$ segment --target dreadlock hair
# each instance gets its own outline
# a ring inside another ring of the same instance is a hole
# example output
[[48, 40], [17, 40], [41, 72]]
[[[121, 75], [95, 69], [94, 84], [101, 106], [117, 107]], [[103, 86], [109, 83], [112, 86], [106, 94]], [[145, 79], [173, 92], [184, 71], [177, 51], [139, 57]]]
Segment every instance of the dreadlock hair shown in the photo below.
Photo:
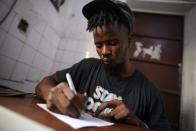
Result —
[[129, 19], [124, 16], [120, 15], [117, 13], [113, 11], [113, 13], [110, 9], [110, 11], [105, 10], [101, 10], [101, 11], [93, 15], [88, 21], [87, 29], [88, 31], [92, 31], [92, 29], [97, 27], [100, 26], [100, 27], [104, 25], [110, 24], [114, 24], [116, 21], [118, 25], [122, 25], [121, 24], [125, 26], [126, 28], [127, 26], [128, 32], [129, 33], [133, 32], [132, 31], [132, 23], [131, 25], [129, 20], [131, 19]]

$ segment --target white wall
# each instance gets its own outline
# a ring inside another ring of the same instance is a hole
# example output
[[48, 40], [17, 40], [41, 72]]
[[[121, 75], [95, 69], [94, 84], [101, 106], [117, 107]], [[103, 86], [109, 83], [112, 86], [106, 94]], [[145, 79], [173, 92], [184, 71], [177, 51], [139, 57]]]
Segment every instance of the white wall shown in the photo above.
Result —
[[[60, 9], [60, 12], [57, 12], [49, 0], [18, 0], [14, 8], [8, 17], [0, 27], [0, 84], [3, 85], [10, 86], [10, 87], [28, 92], [34, 92], [34, 88], [35, 86], [41, 78], [58, 70], [63, 69], [70, 66], [74, 63], [80, 60], [85, 57], [97, 57], [93, 43], [92, 36], [86, 29], [87, 22], [82, 14], [82, 7], [91, 0], [66, 0], [64, 4]], [[10, 7], [14, 0], [0, 0], [0, 18], [3, 17]], [[29, 27], [26, 34], [19, 31], [17, 27], [21, 18], [26, 20], [29, 24]]]
[[[49, 0], [17, 0], [16, 4], [6, 20], [0, 26], [0, 85], [10, 86], [9, 87], [28, 92], [34, 92], [34, 88], [37, 83], [45, 76], [53, 73], [58, 70], [66, 68], [86, 57], [98, 57], [93, 43], [92, 34], [86, 31], [87, 21], [82, 14], [82, 7], [91, 0], [65, 0], [64, 5], [60, 8], [60, 12], [57, 12]], [[0, 20], [3, 18], [10, 8], [14, 0], [0, 0]], [[25, 19], [29, 23], [29, 27], [26, 34], [19, 31], [17, 27], [21, 19]]]
[[71, 0], [68, 2], [68, 6], [66, 18], [68, 21], [66, 22], [65, 29], [65, 34], [62, 38], [59, 44], [57, 53], [55, 61], [53, 67], [52, 71], [54, 72], [54, 71], [68, 67], [73, 64], [86, 57], [98, 57], [93, 42], [92, 34], [86, 31], [87, 23], [87, 21], [82, 14], [82, 8], [89, 0]]
[[[57, 48], [60, 41], [60, 38], [63, 34], [62, 29], [62, 25], [61, 14], [57, 13], [49, 1], [42, 0], [38, 1], [30, 0], [18, 0], [13, 10], [8, 17], [0, 27], [0, 72], [1, 84], [13, 87], [19, 89], [32, 92], [34, 90], [34, 86], [40, 78], [47, 74], [49, 74], [55, 58]], [[17, 29], [20, 19], [25, 19], [29, 23], [29, 27], [27, 33], [23, 33]], [[1, 0], [0, 3], [1, 8], [9, 9], [14, 0]], [[0, 12], [1, 16], [6, 14], [4, 12]]]
[[196, 6], [194, 6], [185, 16], [185, 21], [184, 36], [184, 40], [183, 59], [183, 64], [182, 81], [182, 85], [181, 104], [181, 119], [180, 123], [181, 127], [181, 131], [192, 131], [196, 130], [196, 114], [195, 116], [196, 107], [195, 109], [196, 103], [196, 77], [196, 23]]

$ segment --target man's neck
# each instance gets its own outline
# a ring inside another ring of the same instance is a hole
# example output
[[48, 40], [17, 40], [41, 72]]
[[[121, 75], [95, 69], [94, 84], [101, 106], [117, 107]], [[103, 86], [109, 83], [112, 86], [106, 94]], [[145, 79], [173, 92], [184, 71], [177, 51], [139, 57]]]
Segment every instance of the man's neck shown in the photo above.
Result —
[[132, 65], [130, 60], [128, 60], [122, 65], [117, 66], [114, 68], [110, 68], [109, 71], [111, 74], [116, 75], [122, 77], [127, 77], [132, 75], [135, 70], [135, 66], [134, 68], [133, 63]]
[[125, 62], [124, 67], [125, 68], [121, 68], [123, 69], [119, 72], [121, 76], [122, 77], [127, 77], [132, 75], [135, 70], [135, 68], [129, 59]]

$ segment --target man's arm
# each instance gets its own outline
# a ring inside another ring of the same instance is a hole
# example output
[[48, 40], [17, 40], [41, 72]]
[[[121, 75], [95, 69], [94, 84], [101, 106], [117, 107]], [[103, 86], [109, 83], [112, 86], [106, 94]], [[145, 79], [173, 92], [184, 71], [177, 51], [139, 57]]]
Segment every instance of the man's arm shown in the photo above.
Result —
[[85, 95], [82, 95], [78, 93], [76, 94], [70, 89], [68, 84], [65, 82], [58, 83], [57, 80], [55, 73], [54, 75], [48, 76], [42, 79], [40, 83], [36, 86], [36, 93], [38, 98], [45, 100], [47, 104], [47, 108], [52, 109], [50, 108], [55, 107], [63, 114], [65, 114], [74, 117], [79, 117], [84, 111], [84, 103], [87, 98]]
[[46, 101], [51, 88], [55, 87], [58, 83], [56, 77], [56, 75], [55, 74], [48, 76], [44, 77], [36, 87], [35, 90], [37, 97], [41, 99]]

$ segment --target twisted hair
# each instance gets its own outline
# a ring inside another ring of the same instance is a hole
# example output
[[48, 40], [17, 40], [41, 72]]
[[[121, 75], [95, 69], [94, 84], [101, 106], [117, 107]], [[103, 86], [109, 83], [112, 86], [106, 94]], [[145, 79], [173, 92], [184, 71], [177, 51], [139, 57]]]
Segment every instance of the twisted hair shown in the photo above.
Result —
[[100, 27], [104, 25], [110, 24], [114, 24], [116, 21], [118, 25], [122, 25], [121, 24], [125, 26], [126, 28], [127, 26], [128, 32], [129, 33], [133, 32], [132, 31], [132, 21], [134, 21], [127, 18], [126, 17], [126, 16], [121, 15], [116, 12], [111, 11], [111, 10], [109, 11], [105, 10], [101, 10], [101, 11], [93, 15], [88, 21], [87, 29], [88, 31], [92, 31], [92, 29], [97, 27], [100, 26]]

